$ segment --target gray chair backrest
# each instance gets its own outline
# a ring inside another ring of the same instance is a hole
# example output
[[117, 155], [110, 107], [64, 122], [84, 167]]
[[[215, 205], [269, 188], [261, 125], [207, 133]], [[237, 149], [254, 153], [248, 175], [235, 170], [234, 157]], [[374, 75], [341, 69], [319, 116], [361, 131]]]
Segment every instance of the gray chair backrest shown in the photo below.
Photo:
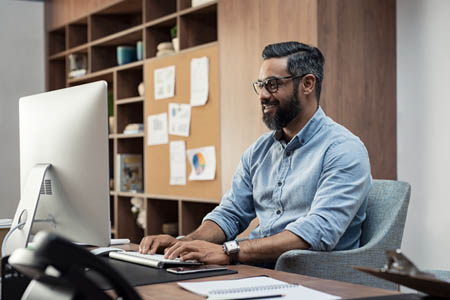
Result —
[[362, 226], [362, 232], [360, 242], [360, 247], [365, 247], [387, 249], [393, 249], [400, 248], [403, 234], [410, 197], [411, 187], [408, 183], [404, 182], [388, 180], [374, 180], [373, 185], [368, 196], [367, 217]]

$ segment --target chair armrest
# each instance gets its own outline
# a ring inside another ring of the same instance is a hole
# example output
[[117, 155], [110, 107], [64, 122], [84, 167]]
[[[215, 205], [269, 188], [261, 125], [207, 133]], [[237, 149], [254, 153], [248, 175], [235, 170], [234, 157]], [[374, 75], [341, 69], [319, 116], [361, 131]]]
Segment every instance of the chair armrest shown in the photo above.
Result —
[[353, 269], [352, 266], [366, 266], [376, 268], [380, 268], [384, 266], [385, 262], [385, 257], [382, 249], [369, 249], [363, 248], [341, 251], [334, 251], [328, 252], [304, 250], [291, 250], [284, 253], [277, 259], [275, 269], [277, 270], [317, 277], [322, 278], [349, 282], [376, 286], [391, 289], [396, 289], [396, 285], [376, 278]]

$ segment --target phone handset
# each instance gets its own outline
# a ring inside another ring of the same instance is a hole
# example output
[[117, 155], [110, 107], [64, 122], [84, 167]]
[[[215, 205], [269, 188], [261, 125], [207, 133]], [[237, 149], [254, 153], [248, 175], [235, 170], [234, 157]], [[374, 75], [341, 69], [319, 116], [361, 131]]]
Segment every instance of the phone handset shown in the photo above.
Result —
[[[43, 299], [38, 297], [41, 295], [48, 299], [71, 299], [80, 297], [82, 299], [113, 299], [97, 286], [97, 284], [87, 277], [85, 269], [87, 268], [95, 271], [111, 283], [118, 297], [131, 300], [140, 300], [141, 298], [137, 293], [119, 273], [106, 263], [88, 251], [53, 233], [43, 232], [39, 232], [35, 238], [35, 242], [34, 249], [27, 249], [21, 248], [13, 252], [8, 261], [13, 267], [25, 275], [33, 279], [24, 294], [23, 299]], [[53, 293], [51, 298], [49, 298], [49, 293]]]

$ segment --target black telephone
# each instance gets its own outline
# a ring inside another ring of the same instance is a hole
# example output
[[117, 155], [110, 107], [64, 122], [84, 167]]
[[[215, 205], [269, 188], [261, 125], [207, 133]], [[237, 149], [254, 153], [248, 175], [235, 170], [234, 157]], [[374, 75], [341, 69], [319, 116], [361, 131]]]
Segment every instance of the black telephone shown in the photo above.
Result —
[[[46, 232], [40, 232], [36, 235], [34, 249], [17, 249], [9, 258], [8, 263], [17, 270], [28, 277], [32, 279], [24, 293], [22, 299], [95, 299], [104, 300], [116, 299], [110, 294], [106, 293], [91, 279], [86, 274], [87, 269], [94, 271], [100, 275], [112, 285], [118, 298], [126, 300], [140, 300], [141, 298], [138, 294], [119, 273], [105, 262], [88, 251], [55, 234]], [[7, 288], [4, 284], [3, 288]]]

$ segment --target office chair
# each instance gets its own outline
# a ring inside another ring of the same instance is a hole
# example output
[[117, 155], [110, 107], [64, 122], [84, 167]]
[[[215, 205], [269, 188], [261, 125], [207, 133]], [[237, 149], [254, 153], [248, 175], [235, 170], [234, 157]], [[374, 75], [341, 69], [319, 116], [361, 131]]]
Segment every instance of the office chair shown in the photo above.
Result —
[[408, 183], [388, 180], [374, 180], [368, 196], [367, 217], [363, 224], [360, 242], [360, 248], [351, 250], [326, 252], [305, 250], [291, 250], [284, 253], [278, 258], [275, 268], [277, 270], [317, 277], [359, 284], [388, 289], [397, 289], [397, 285], [393, 283], [376, 278], [353, 269], [351, 265], [378, 268], [383, 267], [386, 261], [384, 250], [400, 248], [402, 239], [410, 196], [411, 187]]

